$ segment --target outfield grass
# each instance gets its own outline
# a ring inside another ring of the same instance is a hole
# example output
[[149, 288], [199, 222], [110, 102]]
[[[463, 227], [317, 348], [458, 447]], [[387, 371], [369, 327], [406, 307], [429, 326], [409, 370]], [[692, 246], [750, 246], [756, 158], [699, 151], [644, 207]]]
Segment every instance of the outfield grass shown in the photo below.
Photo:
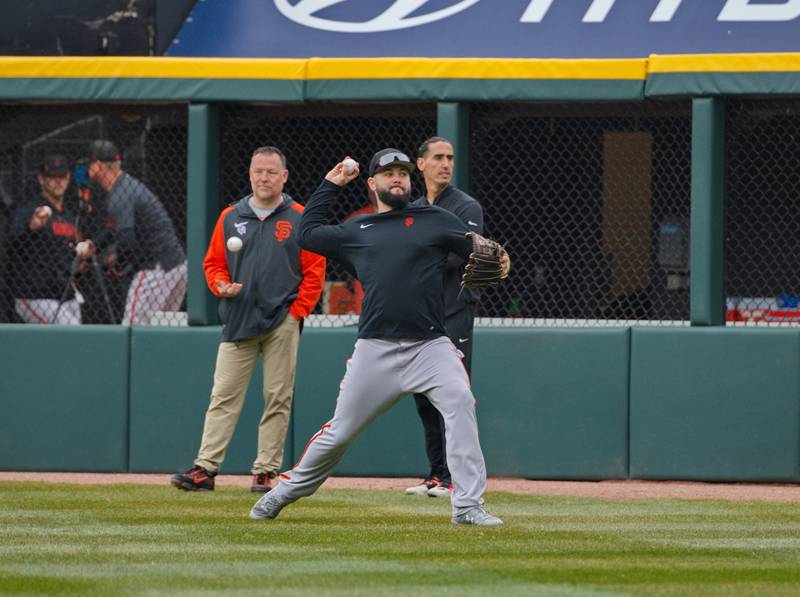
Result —
[[246, 515], [256, 496], [240, 488], [222, 488], [212, 493], [190, 494], [164, 486], [90, 486], [0, 482], [0, 593], [57, 594], [167, 594], [408, 595], [436, 597], [442, 595], [800, 595], [800, 507], [794, 504], [693, 501], [624, 501], [489, 494], [490, 511], [506, 519], [505, 527], [485, 529], [450, 525], [448, 501], [385, 491], [324, 490], [284, 510], [275, 521], [250, 521]]

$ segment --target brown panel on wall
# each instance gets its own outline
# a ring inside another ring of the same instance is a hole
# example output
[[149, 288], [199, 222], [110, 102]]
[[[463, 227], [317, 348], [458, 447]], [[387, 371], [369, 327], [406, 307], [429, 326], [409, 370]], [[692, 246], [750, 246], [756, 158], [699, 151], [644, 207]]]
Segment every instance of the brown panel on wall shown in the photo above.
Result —
[[651, 232], [651, 220], [652, 198], [651, 186], [652, 134], [648, 132], [607, 132], [603, 140], [603, 200], [602, 215], [603, 247], [609, 259], [611, 268], [611, 297], [615, 298], [640, 291], [649, 284], [652, 245]]

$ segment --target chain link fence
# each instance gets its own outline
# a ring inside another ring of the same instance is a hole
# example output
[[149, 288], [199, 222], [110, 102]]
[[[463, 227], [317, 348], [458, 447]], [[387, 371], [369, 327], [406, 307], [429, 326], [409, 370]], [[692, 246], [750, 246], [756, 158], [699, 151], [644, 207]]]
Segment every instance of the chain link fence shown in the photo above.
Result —
[[727, 101], [726, 128], [726, 227], [726, 276], [727, 320], [730, 325], [786, 326], [800, 324], [800, 252], [797, 247], [800, 236], [800, 106], [799, 99], [759, 99], [755, 100], [731, 100]]
[[517, 326], [537, 325], [586, 326], [630, 324], [687, 325], [689, 318], [689, 250], [691, 103], [687, 101], [595, 104], [480, 103], [471, 105], [471, 192], [484, 206], [488, 235], [506, 244], [515, 266], [508, 281], [485, 292], [478, 314], [489, 323]]
[[[515, 261], [511, 277], [503, 284], [484, 292], [478, 311], [479, 324], [515, 326], [581, 326], [642, 324], [687, 325], [689, 318], [689, 222], [691, 135], [691, 105], [689, 101], [551, 104], [514, 102], [470, 104], [470, 152], [455, 159], [470, 166], [470, 193], [484, 205], [487, 235], [506, 243]], [[23, 321], [18, 299], [27, 299], [25, 283], [46, 278], [53, 307], [41, 318], [51, 322], [71, 298], [81, 296], [80, 319], [83, 323], [122, 322], [133, 297], [152, 324], [185, 325], [182, 285], [186, 270], [177, 271], [185, 243], [187, 113], [185, 105], [58, 104], [54, 105], [4, 104], [0, 106], [0, 199], [2, 203], [4, 267], [0, 290], [3, 321]], [[436, 103], [320, 103], [228, 104], [221, 107], [221, 170], [220, 209], [251, 192], [248, 171], [253, 149], [274, 144], [286, 153], [290, 175], [285, 191], [304, 204], [334, 162], [349, 154], [362, 163], [361, 181], [348, 186], [330, 217], [336, 223], [370, 207], [366, 190], [366, 166], [375, 150], [392, 145], [414, 156], [419, 143], [437, 133]], [[147, 215], [134, 214], [148, 233], [133, 237], [140, 254], [114, 253], [122, 239], [114, 220], [129, 217], [115, 210], [116, 200], [96, 182], [81, 181], [80, 161], [93, 139], [109, 139], [120, 151], [123, 169], [152, 192], [152, 196], [132, 181], [128, 194], [146, 195]], [[73, 211], [56, 234], [60, 213], [49, 220], [51, 235], [58, 241], [48, 248], [23, 243], [11, 234], [17, 219], [25, 230], [42, 201], [39, 171], [44, 156], [61, 154], [69, 164], [71, 176], [63, 205]], [[326, 326], [354, 324], [360, 310], [360, 286], [337, 263], [329, 263], [323, 296], [309, 324]], [[96, 236], [101, 251], [72, 274], [76, 242]], [[160, 291], [148, 293], [139, 273], [161, 267], [161, 275], [176, 274]], [[29, 256], [57, 249], [59, 257], [37, 262]], [[413, 195], [423, 194], [422, 180], [415, 175]]]
[[[186, 105], [58, 104], [0, 104], [0, 250], [4, 258], [0, 274], [0, 321], [38, 323], [123, 323], [171, 325], [185, 325], [185, 238], [187, 117]], [[108, 142], [99, 146], [101, 162], [88, 162], [90, 142], [102, 139]]]

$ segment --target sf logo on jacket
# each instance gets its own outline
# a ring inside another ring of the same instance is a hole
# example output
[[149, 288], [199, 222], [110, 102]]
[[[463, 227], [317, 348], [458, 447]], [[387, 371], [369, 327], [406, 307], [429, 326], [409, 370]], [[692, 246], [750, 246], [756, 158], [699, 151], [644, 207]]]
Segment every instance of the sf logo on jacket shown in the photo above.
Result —
[[275, 227], [275, 236], [278, 242], [282, 242], [286, 239], [290, 237], [292, 230], [292, 223], [286, 220], [281, 220], [276, 222]]

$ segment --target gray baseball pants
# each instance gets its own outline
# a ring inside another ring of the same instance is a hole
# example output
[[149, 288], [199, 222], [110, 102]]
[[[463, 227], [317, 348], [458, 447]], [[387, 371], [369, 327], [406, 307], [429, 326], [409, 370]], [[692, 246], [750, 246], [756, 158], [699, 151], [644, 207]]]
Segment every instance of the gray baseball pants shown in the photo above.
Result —
[[458, 352], [448, 337], [440, 337], [432, 340], [418, 341], [394, 341], [374, 339], [358, 339], [342, 380], [333, 418], [312, 437], [294, 468], [280, 475], [281, 481], [270, 493], [287, 504], [314, 493], [330, 474], [357, 436], [377, 417], [387, 411], [407, 394], [425, 394], [443, 416], [447, 443], [447, 463], [452, 475], [453, 487], [452, 504], [454, 515], [482, 504], [487, 482], [485, 465], [479, 441], [474, 397]]

